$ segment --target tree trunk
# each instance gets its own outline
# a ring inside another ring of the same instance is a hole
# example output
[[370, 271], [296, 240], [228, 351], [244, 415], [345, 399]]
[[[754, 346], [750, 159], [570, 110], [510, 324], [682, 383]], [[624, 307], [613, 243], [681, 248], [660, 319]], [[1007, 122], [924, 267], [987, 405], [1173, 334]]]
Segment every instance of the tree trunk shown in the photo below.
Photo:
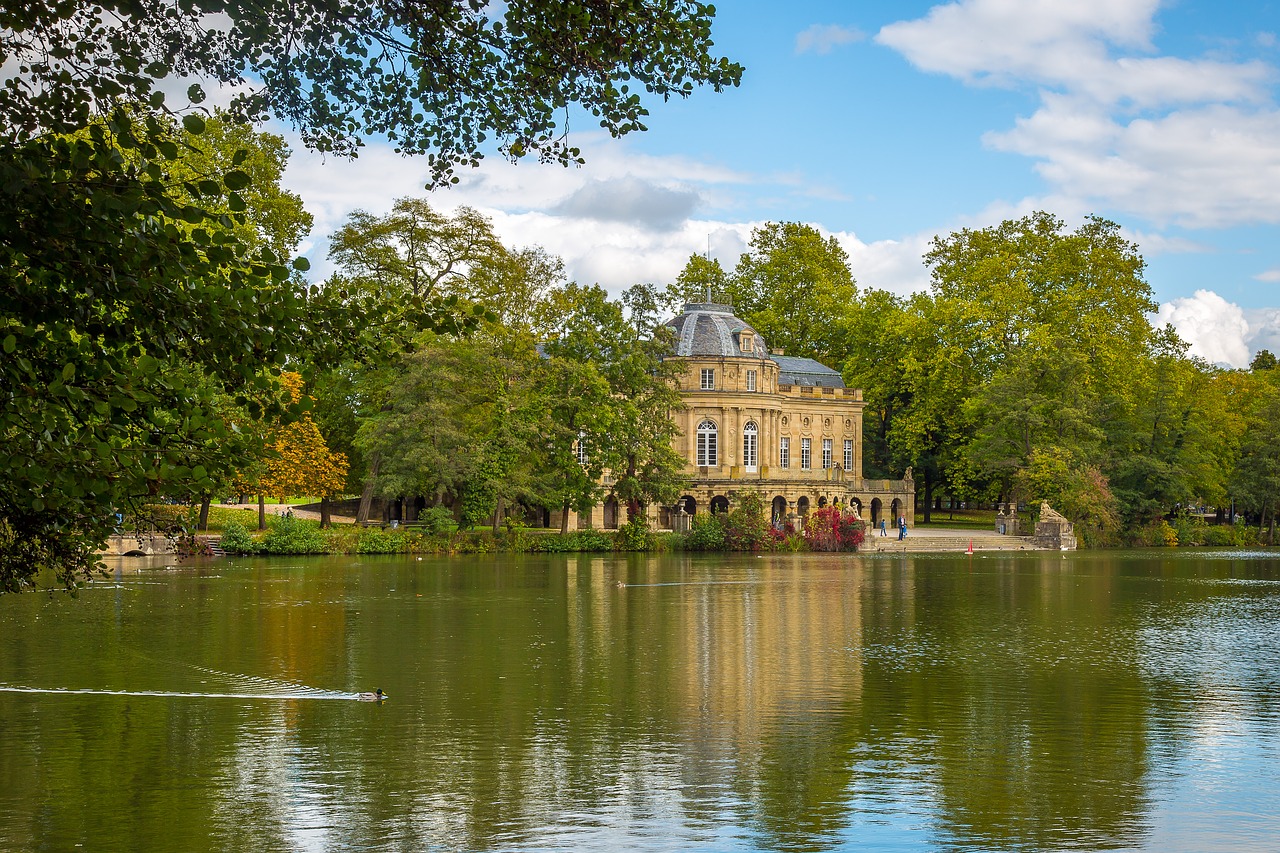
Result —
[[331, 514], [330, 499], [327, 497], [322, 497], [320, 503], [320, 527], [324, 529], [331, 526]]
[[924, 475], [925, 496], [924, 505], [924, 522], [927, 524], [931, 522], [931, 514], [933, 506], [932, 496], [933, 483], [926, 468]]
[[208, 522], [211, 500], [211, 496], [205, 493], [202, 497], [197, 529], [202, 532], [208, 532]]
[[265, 509], [265, 499], [264, 495], [260, 494], [258, 496], [258, 530], [261, 531], [266, 529]]
[[380, 468], [380, 457], [374, 456], [370, 463], [370, 471], [363, 487], [359, 506], [356, 517], [356, 525], [362, 525], [368, 522], [373, 497], [375, 484]]
[[560, 531], [562, 535], [568, 533], [568, 516], [570, 505], [568, 501], [565, 501], [562, 507], [562, 514], [561, 529]]
[[504, 509], [504, 498], [500, 495], [497, 497], [492, 526], [492, 532], [496, 537], [500, 532], [500, 527]]

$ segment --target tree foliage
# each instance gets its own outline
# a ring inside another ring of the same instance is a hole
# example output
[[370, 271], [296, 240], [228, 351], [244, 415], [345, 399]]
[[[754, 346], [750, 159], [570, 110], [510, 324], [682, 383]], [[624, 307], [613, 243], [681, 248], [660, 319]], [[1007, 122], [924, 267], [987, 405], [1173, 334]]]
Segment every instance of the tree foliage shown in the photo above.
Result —
[[[257, 487], [261, 493], [283, 497], [294, 495], [317, 496], [327, 498], [342, 492], [346, 481], [348, 463], [344, 454], [331, 452], [319, 430], [309, 413], [304, 413], [300, 418], [278, 426], [271, 435], [263, 473]], [[291, 402], [297, 404], [303, 400], [303, 380], [300, 374], [293, 372], [284, 372], [279, 379]]]
[[413, 3], [295, 0], [246, 4], [219, 0], [101, 0], [97, 2], [7, 3], [0, 7], [0, 58], [17, 70], [0, 89], [0, 111], [11, 142], [49, 131], [69, 133], [87, 125], [94, 109], [110, 103], [162, 104], [158, 82], [171, 75], [194, 81], [187, 98], [199, 104], [206, 85], [235, 86], [231, 114], [253, 122], [271, 114], [296, 126], [308, 148], [343, 153], [355, 152], [365, 134], [385, 134], [403, 153], [430, 153], [437, 182], [448, 179], [456, 165], [477, 163], [487, 144], [512, 160], [528, 155], [549, 161], [576, 162], [580, 154], [568, 143], [566, 105], [579, 104], [615, 137], [644, 128], [643, 90], [664, 99], [689, 96], [698, 84], [720, 89], [738, 84], [742, 67], [710, 54], [713, 6], [690, 0], [657, 3], [652, 0], [514, 0], [497, 6], [477, 0], [423, 0]]
[[[438, 0], [416, 3], [102, 0], [98, 2], [0, 3], [0, 58], [9, 72], [0, 87], [0, 389], [0, 586], [16, 589], [46, 566], [68, 584], [91, 568], [91, 551], [109, 533], [115, 513], [167, 491], [206, 492], [214, 483], [200, 453], [232, 438], [224, 398], [253, 420], [288, 408], [274, 394], [270, 375], [293, 360], [329, 367], [351, 353], [393, 349], [412, 330], [451, 335], [474, 326], [485, 312], [461, 313], [449, 298], [388, 301], [358, 290], [311, 291], [288, 267], [287, 257], [307, 221], [274, 182], [285, 152], [276, 138], [255, 137], [242, 123], [273, 116], [293, 125], [310, 148], [353, 154], [367, 133], [390, 139], [405, 153], [429, 153], [434, 183], [450, 180], [457, 165], [476, 163], [488, 145], [512, 160], [529, 155], [570, 164], [580, 159], [566, 138], [568, 109], [583, 107], [615, 136], [642, 129], [646, 107], [632, 85], [661, 97], [688, 96], [696, 85], [736, 86], [742, 68], [710, 54], [713, 7], [695, 2], [581, 2]], [[216, 85], [236, 86], [226, 120], [198, 106]], [[160, 88], [185, 78], [188, 103], [167, 103]], [[211, 145], [190, 141], [208, 131]]]

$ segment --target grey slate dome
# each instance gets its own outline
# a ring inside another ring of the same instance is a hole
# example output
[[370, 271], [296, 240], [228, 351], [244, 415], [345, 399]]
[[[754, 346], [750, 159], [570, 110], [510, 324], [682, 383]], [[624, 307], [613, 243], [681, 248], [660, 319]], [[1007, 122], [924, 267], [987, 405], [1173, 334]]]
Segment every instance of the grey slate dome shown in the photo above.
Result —
[[[676, 356], [699, 356], [767, 359], [769, 355], [767, 344], [763, 338], [742, 320], [734, 315], [731, 305], [708, 303], [686, 303], [683, 313], [666, 323], [676, 333]], [[743, 351], [741, 335], [745, 331], [749, 337], [748, 349]]]
[[[666, 323], [676, 334], [676, 356], [746, 358], [770, 360], [779, 366], [778, 384], [785, 385], [842, 388], [846, 387], [839, 372], [813, 359], [771, 354], [763, 337], [742, 320], [734, 315], [732, 306], [716, 303], [686, 303], [683, 313]], [[749, 348], [745, 352], [742, 348], [742, 336], [744, 332], [749, 336]]]

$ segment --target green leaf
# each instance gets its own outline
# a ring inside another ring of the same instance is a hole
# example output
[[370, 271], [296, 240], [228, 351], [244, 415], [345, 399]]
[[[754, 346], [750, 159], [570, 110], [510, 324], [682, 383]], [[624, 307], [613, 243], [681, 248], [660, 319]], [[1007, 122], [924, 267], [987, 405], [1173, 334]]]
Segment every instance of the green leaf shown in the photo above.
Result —
[[293, 269], [299, 271], [304, 272], [310, 270], [310, 263], [308, 259], [302, 255], [293, 260], [292, 265]]
[[206, 97], [202, 87], [198, 84], [192, 84], [187, 91], [187, 96], [190, 101], [197, 104], [202, 103]]
[[10, 334], [4, 339], [3, 346], [4, 353], [12, 353], [15, 351], [17, 340], [15, 335]]
[[61, 371], [61, 375], [64, 382], [70, 381], [74, 378], [76, 371], [76, 367], [74, 363], [66, 363]]
[[243, 171], [237, 169], [228, 172], [224, 174], [223, 179], [224, 184], [231, 190], [240, 190], [249, 186], [252, 182], [250, 176]]
[[182, 123], [187, 132], [193, 135], [200, 135], [205, 131], [206, 124], [203, 118], [193, 113], [189, 113], [182, 117]]

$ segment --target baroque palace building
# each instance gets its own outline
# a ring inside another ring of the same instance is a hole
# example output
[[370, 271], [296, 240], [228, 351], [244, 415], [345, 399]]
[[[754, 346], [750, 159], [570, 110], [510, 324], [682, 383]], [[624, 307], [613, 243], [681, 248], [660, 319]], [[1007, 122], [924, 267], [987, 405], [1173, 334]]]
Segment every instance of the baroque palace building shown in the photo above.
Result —
[[[860, 390], [846, 388], [838, 372], [812, 359], [793, 357], [770, 349], [762, 336], [734, 314], [731, 306], [707, 302], [686, 304], [684, 312], [667, 323], [677, 337], [674, 358], [684, 366], [677, 380], [684, 408], [674, 413], [681, 430], [675, 448], [686, 458], [691, 483], [676, 507], [649, 508], [651, 523], [662, 529], [682, 528], [691, 514], [726, 511], [736, 496], [750, 491], [760, 494], [775, 523], [800, 522], [812, 509], [834, 504], [855, 509], [870, 526], [886, 518], [891, 528], [901, 516], [914, 525], [914, 485], [909, 468], [903, 480], [870, 480], [862, 477], [862, 417], [864, 404]], [[579, 527], [616, 528], [621, 520], [618, 502], [611, 496], [577, 521]]]

